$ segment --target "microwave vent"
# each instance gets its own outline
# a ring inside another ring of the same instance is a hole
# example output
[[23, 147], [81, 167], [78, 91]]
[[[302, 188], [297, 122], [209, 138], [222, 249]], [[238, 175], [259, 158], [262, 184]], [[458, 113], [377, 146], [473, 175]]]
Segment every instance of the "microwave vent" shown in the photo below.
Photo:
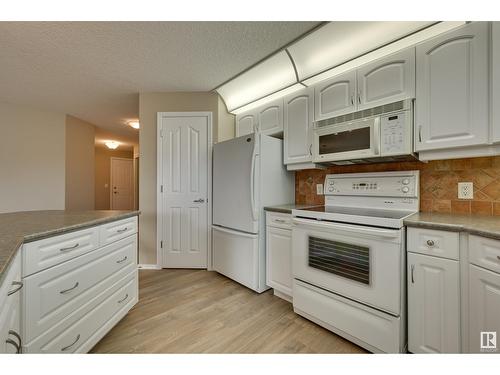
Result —
[[331, 125], [339, 124], [356, 120], [385, 114], [406, 109], [411, 105], [411, 100], [404, 100], [376, 107], [355, 112], [323, 120], [316, 122], [316, 127], [318, 128]]

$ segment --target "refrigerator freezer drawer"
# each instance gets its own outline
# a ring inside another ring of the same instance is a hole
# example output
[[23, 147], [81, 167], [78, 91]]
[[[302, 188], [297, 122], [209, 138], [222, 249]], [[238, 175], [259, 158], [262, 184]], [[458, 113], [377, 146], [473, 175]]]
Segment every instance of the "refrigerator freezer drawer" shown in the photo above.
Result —
[[240, 232], [225, 228], [213, 226], [213, 259], [214, 269], [218, 272], [226, 276], [251, 289], [258, 290], [258, 250], [259, 238], [257, 234], [251, 234]]

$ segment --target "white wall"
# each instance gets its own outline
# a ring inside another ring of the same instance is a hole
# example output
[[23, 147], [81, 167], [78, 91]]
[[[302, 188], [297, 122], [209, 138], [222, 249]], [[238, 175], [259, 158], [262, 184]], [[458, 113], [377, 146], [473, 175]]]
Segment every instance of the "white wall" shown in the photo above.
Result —
[[4, 103], [0, 103], [0, 213], [28, 210], [65, 209], [65, 114], [53, 113]]

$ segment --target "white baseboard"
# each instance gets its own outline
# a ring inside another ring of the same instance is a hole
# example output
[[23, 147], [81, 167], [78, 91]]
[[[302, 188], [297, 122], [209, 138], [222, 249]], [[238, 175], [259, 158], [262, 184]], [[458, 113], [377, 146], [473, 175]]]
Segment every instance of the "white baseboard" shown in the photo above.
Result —
[[162, 268], [159, 265], [155, 264], [139, 264], [138, 267], [139, 270], [143, 269], [146, 270], [159, 270]]

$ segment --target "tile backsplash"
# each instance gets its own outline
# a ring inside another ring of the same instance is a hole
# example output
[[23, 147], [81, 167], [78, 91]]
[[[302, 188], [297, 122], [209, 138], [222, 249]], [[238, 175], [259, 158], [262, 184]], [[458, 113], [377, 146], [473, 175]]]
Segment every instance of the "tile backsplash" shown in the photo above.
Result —
[[[389, 171], [412, 170], [420, 170], [420, 210], [427, 212], [489, 215], [500, 216], [500, 156], [488, 157], [432, 161], [425, 163], [416, 161], [412, 162], [370, 164], [343, 166], [332, 166], [325, 170], [309, 170], [297, 171], [295, 179], [296, 199], [296, 204], [324, 204], [324, 197], [316, 195], [316, 184], [323, 184], [326, 174]], [[474, 196], [472, 200], [464, 200], [458, 199], [458, 182], [474, 182]]]

